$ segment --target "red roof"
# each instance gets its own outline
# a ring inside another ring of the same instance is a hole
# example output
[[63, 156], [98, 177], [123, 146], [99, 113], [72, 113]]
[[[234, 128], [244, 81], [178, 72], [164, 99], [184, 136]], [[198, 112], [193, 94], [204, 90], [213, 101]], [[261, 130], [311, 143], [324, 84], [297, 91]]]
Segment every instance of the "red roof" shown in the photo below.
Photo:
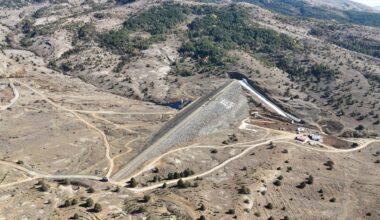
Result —
[[306, 141], [307, 140], [305, 136], [298, 136], [297, 135], [296, 140], [302, 141]]

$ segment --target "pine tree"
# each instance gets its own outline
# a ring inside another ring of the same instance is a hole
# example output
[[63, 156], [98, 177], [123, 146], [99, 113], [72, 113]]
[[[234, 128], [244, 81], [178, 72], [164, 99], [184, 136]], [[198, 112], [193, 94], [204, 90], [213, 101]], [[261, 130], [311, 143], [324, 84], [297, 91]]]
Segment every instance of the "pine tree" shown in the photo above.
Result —
[[96, 203], [94, 207], [94, 211], [97, 213], [101, 212], [102, 210], [102, 206], [98, 203]]
[[94, 204], [94, 202], [92, 198], [88, 198], [86, 201], [86, 207], [92, 207]]

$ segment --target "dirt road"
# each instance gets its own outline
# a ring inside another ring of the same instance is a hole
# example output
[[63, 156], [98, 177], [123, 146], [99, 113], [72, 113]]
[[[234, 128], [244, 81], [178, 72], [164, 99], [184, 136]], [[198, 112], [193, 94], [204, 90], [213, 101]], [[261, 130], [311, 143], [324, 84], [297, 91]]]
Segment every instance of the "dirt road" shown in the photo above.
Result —
[[64, 111], [68, 112], [72, 114], [76, 117], [83, 123], [90, 128], [94, 130], [101, 135], [101, 136], [103, 140], [106, 151], [105, 155], [109, 163], [109, 169], [106, 175], [106, 177], [110, 177], [111, 173], [112, 173], [114, 165], [114, 163], [110, 155], [110, 145], [104, 132], [99, 129], [95, 126], [90, 123], [80, 116], [75, 110], [69, 109], [66, 108], [52, 101], [46, 95], [41, 92], [22, 82], [17, 80], [15, 80], [15, 81], [37, 94], [41, 96], [44, 100], [52, 105], [57, 108]]
[[19, 97], [20, 96], [18, 91], [16, 87], [13, 83], [11, 79], [9, 79], [10, 83], [10, 87], [12, 88], [14, 96], [8, 104], [4, 106], [0, 106], [0, 111], [6, 110], [7, 109], [11, 107], [15, 104]]

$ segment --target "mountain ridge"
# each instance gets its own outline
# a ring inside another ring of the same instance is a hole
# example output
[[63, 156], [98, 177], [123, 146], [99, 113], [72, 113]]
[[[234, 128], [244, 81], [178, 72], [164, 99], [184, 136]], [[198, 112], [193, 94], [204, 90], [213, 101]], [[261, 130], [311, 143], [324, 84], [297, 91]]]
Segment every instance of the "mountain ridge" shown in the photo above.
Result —
[[374, 10], [373, 8], [364, 4], [357, 2], [356, 2], [349, 0], [302, 0], [314, 6], [326, 6], [337, 9], [342, 10], [349, 10], [364, 11], [373, 12]]

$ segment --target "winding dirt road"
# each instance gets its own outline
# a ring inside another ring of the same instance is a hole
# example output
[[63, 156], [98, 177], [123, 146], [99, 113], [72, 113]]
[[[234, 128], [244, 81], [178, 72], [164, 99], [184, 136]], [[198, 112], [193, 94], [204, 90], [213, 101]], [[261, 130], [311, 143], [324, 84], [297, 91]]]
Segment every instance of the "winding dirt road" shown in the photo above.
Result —
[[[253, 141], [238, 143], [230, 145], [216, 146], [206, 146], [192, 145], [185, 147], [171, 150], [161, 155], [150, 162], [140, 170], [133, 176], [136, 176], [142, 173], [166, 156], [179, 151], [191, 149], [208, 148], [245, 148], [242, 152], [224, 161], [218, 165], [210, 169], [199, 174], [183, 178], [184, 181], [193, 180], [210, 174], [224, 167], [230, 163], [244, 156], [250, 151], [255, 148], [268, 144], [272, 142], [289, 144], [304, 149], [329, 153], [348, 153], [361, 150], [367, 147], [371, 144], [376, 143], [380, 141], [376, 139], [363, 141], [363, 144], [356, 148], [348, 149], [335, 149], [327, 145], [319, 144], [326, 149], [312, 147], [305, 145], [301, 145], [291, 142], [296, 136], [296, 134], [283, 131], [279, 131], [261, 127], [247, 123], [248, 119], [244, 119], [239, 127], [239, 129], [257, 133], [259, 129], [267, 132], [260, 139]], [[125, 144], [128, 150], [124, 153], [111, 158], [110, 153], [110, 145], [104, 132], [83, 118], [77, 112], [91, 114], [94, 118], [113, 124], [117, 127], [120, 126], [108, 120], [98, 116], [95, 114], [125, 114], [123, 113], [108, 111], [95, 111], [75, 110], [66, 108], [54, 102], [41, 92], [24, 83], [17, 80], [14, 81], [27, 88], [39, 95], [46, 101], [55, 107], [59, 109], [70, 113], [77, 117], [78, 120], [101, 135], [106, 149], [105, 156], [109, 164], [109, 168], [106, 177], [109, 178], [114, 168], [114, 159], [116, 159], [132, 150], [128, 145], [139, 138], [139, 136]], [[102, 179], [101, 177], [89, 175], [79, 175], [75, 174], [71, 175], [58, 175], [44, 174], [31, 170], [12, 162], [0, 160], [0, 164], [4, 166], [8, 166], [26, 173], [30, 178], [25, 179], [5, 184], [0, 185], [0, 188], [8, 187], [42, 178], [49, 179], [86, 179], [98, 181]], [[128, 188], [131, 192], [140, 193], [158, 188], [162, 186], [163, 182], [145, 187], [137, 188]], [[6, 106], [12, 106], [20, 96], [19, 92], [11, 80], [10, 80], [15, 96], [12, 100], [14, 100]], [[109, 183], [120, 186], [125, 186], [125, 182], [131, 177], [129, 177], [119, 181], [114, 181], [110, 180]], [[178, 180], [171, 180], [166, 182], [167, 185], [171, 185], [176, 184]], [[271, 132], [279, 135], [276, 137], [268, 137]], [[156, 114], [173, 114], [171, 113], [153, 113]], [[136, 114], [134, 113], [124, 113], [127, 114]], [[146, 113], [136, 113], [139, 114], [148, 114]]]
[[109, 163], [109, 169], [106, 175], [106, 177], [110, 177], [111, 174], [113, 170], [114, 164], [113, 160], [110, 156], [110, 145], [104, 132], [99, 129], [95, 126], [90, 123], [80, 116], [75, 110], [69, 109], [58, 104], [57, 104], [47, 97], [46, 95], [39, 91], [24, 83], [17, 80], [14, 81], [18, 82], [21, 85], [27, 88], [35, 93], [39, 95], [46, 101], [55, 107], [61, 110], [68, 112], [72, 114], [76, 117], [83, 123], [100, 134], [103, 140], [106, 151], [105, 155]]
[[9, 84], [12, 89], [14, 96], [7, 105], [3, 106], [0, 106], [0, 111], [6, 110], [7, 109], [13, 106], [16, 102], [20, 96], [18, 91], [16, 87], [13, 83], [11, 79], [9, 79], [10, 83]]

